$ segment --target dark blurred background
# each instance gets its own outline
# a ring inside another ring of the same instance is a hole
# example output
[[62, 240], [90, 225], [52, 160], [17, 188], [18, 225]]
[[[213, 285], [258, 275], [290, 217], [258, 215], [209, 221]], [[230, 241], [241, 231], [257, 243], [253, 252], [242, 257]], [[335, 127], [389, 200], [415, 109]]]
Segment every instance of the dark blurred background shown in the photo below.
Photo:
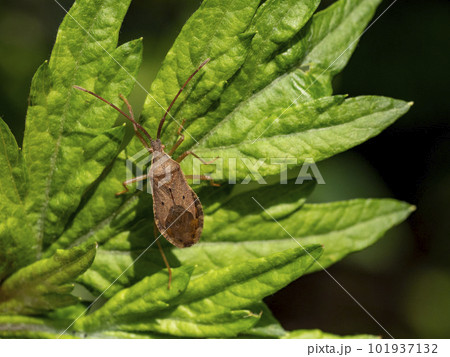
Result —
[[[347, 93], [352, 96], [367, 94], [383, 95], [415, 102], [409, 112], [379, 136], [348, 152], [339, 155], [320, 164], [319, 168], [327, 184], [319, 187], [311, 198], [314, 203], [361, 197], [391, 197], [417, 205], [417, 210], [406, 222], [390, 231], [380, 242], [363, 252], [354, 254], [328, 270], [395, 338], [450, 338], [450, 172], [449, 168], [450, 146], [448, 81], [450, 18], [450, 5], [446, 0], [399, 0], [391, 7], [363, 37], [347, 68], [335, 79], [335, 93]], [[32, 76], [40, 64], [49, 57], [64, 12], [53, 0], [1, 0], [0, 8], [0, 115], [10, 126], [18, 141], [22, 141], [29, 88]], [[386, 336], [385, 332], [323, 272], [304, 277], [265, 300], [286, 329], [315, 328], [339, 334], [369, 333]], [[120, 42], [144, 36], [144, 61], [138, 80], [148, 89], [166, 53], [184, 23], [200, 4], [199, 0], [134, 0], [124, 22]], [[146, 95], [139, 87], [132, 94], [132, 102], [138, 112]], [[393, 1], [385, 0], [376, 14], [381, 14]], [[61, 4], [68, 10], [73, 1], [61, 0]], [[324, 6], [332, 1], [323, 1]]]

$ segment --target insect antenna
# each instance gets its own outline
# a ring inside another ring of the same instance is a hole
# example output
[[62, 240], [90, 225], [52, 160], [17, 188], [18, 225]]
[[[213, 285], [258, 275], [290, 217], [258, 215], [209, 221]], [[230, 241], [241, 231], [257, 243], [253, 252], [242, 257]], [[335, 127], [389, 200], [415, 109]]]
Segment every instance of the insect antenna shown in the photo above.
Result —
[[[136, 135], [142, 143], [146, 149], [150, 152], [153, 150], [151, 148], [139, 132], [138, 129], [139, 129], [136, 124], [136, 122], [134, 118], [134, 115], [133, 110], [130, 104], [126, 98], [121, 94], [118, 96], [123, 100], [127, 107], [131, 118], [132, 120], [134, 130]], [[146, 132], [145, 129], [141, 129], [145, 132]], [[149, 137], [151, 136], [149, 135], [148, 135]], [[150, 140], [151, 142], [151, 137]]]
[[112, 107], [126, 118], [133, 124], [134, 130], [137, 136], [146, 148], [149, 150], [151, 149], [149, 144], [147, 143], [139, 132], [139, 129], [151, 142], [152, 140], [151, 136], [148, 133], [134, 118], [133, 112], [131, 107], [128, 101], [120, 94], [120, 98], [124, 101], [128, 108], [130, 115], [128, 115], [115, 105], [93, 92], [79, 86], [75, 85], [74, 84], [73, 88], [86, 92], [101, 100]]
[[206, 65], [210, 60], [210, 58], [207, 58], [190, 76], [179, 90], [175, 97], [174, 98], [165, 112], [165, 113], [159, 124], [158, 130], [157, 133], [157, 139], [160, 139], [161, 133], [161, 131], [167, 115], [179, 96], [190, 81], [199, 71], [202, 67]]

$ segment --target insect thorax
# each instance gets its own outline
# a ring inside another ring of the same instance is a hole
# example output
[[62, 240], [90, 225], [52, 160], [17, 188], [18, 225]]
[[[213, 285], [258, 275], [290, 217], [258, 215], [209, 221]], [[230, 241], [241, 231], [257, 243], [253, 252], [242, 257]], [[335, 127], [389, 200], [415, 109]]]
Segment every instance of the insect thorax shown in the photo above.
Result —
[[179, 164], [175, 161], [167, 154], [163, 151], [154, 151], [152, 155], [152, 163], [150, 169], [149, 174], [153, 179], [158, 180], [171, 177], [174, 173], [180, 170]]

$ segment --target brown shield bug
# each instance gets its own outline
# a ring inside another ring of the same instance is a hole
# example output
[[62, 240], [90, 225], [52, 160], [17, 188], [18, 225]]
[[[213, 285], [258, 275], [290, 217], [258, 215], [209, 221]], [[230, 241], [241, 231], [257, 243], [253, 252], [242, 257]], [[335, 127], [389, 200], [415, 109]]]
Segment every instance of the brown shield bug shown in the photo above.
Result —
[[[178, 129], [177, 134], [179, 138], [169, 152], [164, 152], [165, 148], [160, 139], [162, 128], [168, 113], [183, 90], [199, 70], [211, 60], [207, 59], [194, 71], [179, 90], [170, 104], [159, 124], [156, 139], [152, 138], [146, 130], [135, 120], [132, 108], [126, 98], [120, 96], [127, 106], [129, 115], [107, 100], [88, 90], [75, 85], [74, 88], [88, 93], [108, 104], [120, 113], [132, 123], [136, 135], [150, 154], [152, 154], [151, 166], [146, 175], [139, 176], [123, 182], [125, 190], [116, 194], [118, 196], [128, 192], [128, 185], [140, 181], [148, 179], [151, 183], [153, 198], [153, 209], [155, 224], [155, 239], [157, 235], [157, 230], [171, 243], [180, 249], [191, 246], [199, 241], [203, 228], [203, 222], [204, 218], [202, 206], [196, 194], [189, 185], [186, 179], [197, 178], [210, 181], [212, 185], [219, 186], [208, 176], [204, 175], [196, 176], [184, 176], [179, 163], [190, 154], [196, 157], [204, 164], [208, 164], [212, 162], [206, 162], [190, 151], [186, 151], [175, 160], [171, 157], [184, 139], [182, 132], [184, 120]], [[169, 289], [171, 281], [171, 270], [158, 239], [156, 240], [169, 273]]]

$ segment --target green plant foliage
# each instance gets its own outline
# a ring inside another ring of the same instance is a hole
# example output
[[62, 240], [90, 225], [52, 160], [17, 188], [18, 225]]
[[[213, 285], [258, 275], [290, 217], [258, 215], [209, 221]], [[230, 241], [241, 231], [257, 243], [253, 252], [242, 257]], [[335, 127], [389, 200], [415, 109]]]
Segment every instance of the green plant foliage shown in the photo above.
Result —
[[76, 322], [86, 330], [104, 329], [105, 326], [113, 326], [129, 324], [133, 324], [137, 320], [141, 320], [141, 316], [150, 316], [162, 310], [169, 308], [172, 301], [186, 290], [193, 268], [188, 266], [175, 269], [173, 269], [173, 277], [171, 289], [167, 289], [168, 279], [168, 275], [164, 272], [157, 273], [143, 279], [128, 289], [123, 289], [109, 300], [102, 308]]
[[51, 258], [39, 260], [19, 270], [9, 277], [3, 282], [1, 287], [0, 308], [0, 314], [9, 314], [13, 313], [24, 314], [37, 314], [57, 308], [75, 304], [78, 300], [76, 297], [70, 294], [73, 288], [72, 283], [76, 277], [86, 271], [92, 263], [94, 259], [97, 246], [76, 247], [68, 250], [61, 250], [56, 252]]
[[379, 336], [369, 335], [362, 335], [342, 336], [334, 335], [329, 333], [325, 333], [319, 330], [296, 330], [288, 333], [281, 338], [294, 339], [373, 339], [380, 338]]
[[[384, 234], [388, 229], [404, 220], [412, 210], [410, 205], [390, 199], [354, 200], [321, 204], [307, 204], [303, 206], [304, 197], [315, 185], [273, 185], [235, 195], [232, 190], [220, 205], [211, 205], [206, 210], [205, 230], [202, 237], [202, 242], [189, 249], [173, 249], [168, 259], [172, 266], [183, 264], [197, 265], [192, 276], [198, 276], [210, 270], [227, 266], [243, 260], [261, 257], [288, 249], [311, 244], [321, 244], [326, 248], [318, 261], [322, 267], [317, 264], [308, 269], [312, 272], [330, 266], [350, 253], [363, 249], [372, 244]], [[93, 266], [79, 280], [99, 292], [107, 288], [148, 246], [150, 241], [143, 232], [153, 232], [152, 222], [139, 222], [136, 226], [113, 237], [101, 247]], [[164, 266], [157, 249], [149, 249], [134, 266], [134, 270], [128, 270], [105, 294], [109, 295], [145, 277], [149, 271], [156, 271]], [[266, 213], [250, 198], [253, 197], [265, 207]], [[273, 220], [272, 216], [288, 231], [286, 232]]]
[[[55, 322], [54, 320], [18, 315], [2, 315], [0, 318], [0, 337], [5, 338], [59, 338], [59, 331], [62, 331], [65, 327], [65, 323], [69, 324], [69, 321], [59, 321]], [[73, 338], [73, 336], [65, 335], [61, 338]], [[57, 326], [59, 322], [60, 326]]]
[[[104, 103], [73, 88], [74, 84], [87, 88], [120, 106], [119, 94], [129, 95], [142, 60], [142, 38], [117, 46], [120, 27], [131, 1], [77, 0], [60, 26], [50, 60], [43, 63], [32, 80], [22, 153], [7, 125], [0, 119], [0, 337], [41, 338], [160, 338], [193, 337], [292, 338], [341, 338], [318, 330], [285, 331], [262, 300], [300, 277], [330, 266], [349, 254], [372, 246], [389, 229], [405, 220], [415, 207], [392, 199], [363, 199], [317, 204], [306, 203], [317, 182], [310, 179], [299, 185], [293, 174], [304, 162], [324, 160], [374, 137], [409, 110], [411, 103], [379, 96], [348, 97], [332, 93], [332, 78], [344, 68], [381, 0], [340, 0], [318, 13], [319, 0], [252, 0], [205, 0], [183, 27], [150, 88], [140, 120], [153, 137], [166, 107], [191, 73], [208, 57], [212, 60], [197, 74], [173, 107], [164, 126], [162, 140], [168, 149], [177, 140], [176, 129], [185, 117], [185, 140], [175, 155], [191, 149], [204, 158], [219, 156], [224, 164], [203, 168], [217, 178], [234, 177], [238, 183], [248, 180], [249, 167], [257, 165], [264, 184], [233, 185], [223, 182], [221, 187], [194, 186], [204, 206], [205, 226], [200, 244], [188, 249], [177, 249], [161, 241], [173, 271], [172, 287], [168, 289], [168, 273], [155, 245], [151, 195], [135, 191], [116, 199], [125, 178], [125, 160], [143, 149], [136, 137], [126, 143], [126, 127], [116, 123], [119, 114]], [[192, 173], [195, 161], [183, 160], [182, 167], [186, 174]], [[287, 184], [279, 184], [280, 173], [288, 178]], [[376, 338], [366, 334], [348, 338]]]
[[37, 246], [32, 236], [32, 229], [24, 212], [24, 198], [27, 188], [27, 174], [22, 154], [17, 145], [15, 138], [3, 120], [0, 117], [0, 177], [1, 181], [0, 188], [0, 281], [18, 269], [32, 262], [36, 259]]
[[[136, 74], [141, 62], [142, 50], [142, 40], [136, 40], [116, 48], [120, 26], [127, 9], [129, 1], [122, 1], [119, 5], [112, 2], [97, 2], [79, 1], [72, 7], [71, 16], [67, 16], [59, 28], [57, 39], [49, 61], [42, 65], [33, 79], [30, 96], [30, 104], [27, 115], [23, 149], [29, 175], [29, 188], [26, 199], [26, 204], [29, 220], [35, 228], [35, 238], [40, 249], [44, 248], [60, 236], [71, 214], [75, 212], [85, 191], [103, 171], [107, 162], [113, 160], [122, 141], [123, 131], [109, 132], [118, 114], [112, 108], [102, 105], [97, 101], [88, 99], [73, 89], [73, 84], [90, 88], [119, 105], [118, 92], [128, 96], [135, 82], [125, 71]], [[111, 138], [110, 143], [99, 153], [95, 153], [95, 146], [100, 144], [99, 134]], [[85, 32], [83, 27], [95, 34], [95, 38]], [[109, 52], [117, 61], [110, 57], [105, 51]], [[120, 70], [119, 62], [126, 70]], [[90, 175], [84, 174], [89, 169]]]
[[109, 328], [136, 331], [153, 331], [177, 336], [206, 337], [234, 336], [249, 329], [259, 320], [259, 311], [253, 312], [239, 309], [249, 306], [283, 287], [303, 274], [320, 255], [322, 251], [321, 246], [311, 246], [306, 249], [296, 248], [255, 259], [250, 259], [242, 263], [219, 269], [210, 269], [207, 274], [191, 281], [186, 289], [192, 269], [186, 275], [186, 268], [174, 269], [173, 288], [167, 290], [167, 274], [158, 273], [144, 279], [127, 289], [123, 289], [111, 298], [102, 308], [78, 321], [78, 329], [89, 330]]

